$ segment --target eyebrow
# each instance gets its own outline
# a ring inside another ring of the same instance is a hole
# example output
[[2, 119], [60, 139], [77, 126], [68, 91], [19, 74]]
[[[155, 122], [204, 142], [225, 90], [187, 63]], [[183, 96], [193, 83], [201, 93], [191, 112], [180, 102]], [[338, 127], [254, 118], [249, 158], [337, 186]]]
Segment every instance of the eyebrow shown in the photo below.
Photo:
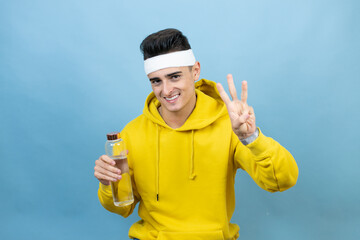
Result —
[[[177, 72], [170, 73], [166, 75], [166, 77], [170, 77], [177, 74], [182, 73], [182, 71], [175, 71]], [[160, 78], [159, 77], [155, 77], [148, 80], [152, 81], [155, 80], [160, 80]]]
[[168, 77], [170, 77], [177, 74], [182, 73], [181, 71], [176, 71], [178, 72], [174, 72], [166, 75]]

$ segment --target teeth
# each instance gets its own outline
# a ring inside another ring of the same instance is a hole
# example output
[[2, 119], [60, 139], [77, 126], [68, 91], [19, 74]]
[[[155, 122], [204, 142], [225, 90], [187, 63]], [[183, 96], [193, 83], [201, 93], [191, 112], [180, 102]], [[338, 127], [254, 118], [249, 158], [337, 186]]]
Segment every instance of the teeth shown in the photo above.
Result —
[[170, 98], [167, 98], [165, 97], [166, 100], [170, 101], [175, 99], [180, 95], [176, 95]]

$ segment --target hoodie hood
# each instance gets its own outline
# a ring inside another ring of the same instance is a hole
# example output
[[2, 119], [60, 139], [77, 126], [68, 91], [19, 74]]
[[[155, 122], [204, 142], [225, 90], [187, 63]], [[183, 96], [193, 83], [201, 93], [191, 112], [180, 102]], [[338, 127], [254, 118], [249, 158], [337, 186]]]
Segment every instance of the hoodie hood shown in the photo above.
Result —
[[[176, 129], [178, 131], [188, 131], [200, 129], [205, 127], [211, 124], [219, 118], [228, 113], [225, 105], [220, 96], [218, 91], [216, 87], [216, 83], [205, 79], [202, 79], [195, 83], [195, 90], [197, 97], [196, 105], [193, 111], [189, 117], [186, 121], [181, 127]], [[147, 118], [156, 124], [163, 127], [172, 129], [165, 122], [162, 118], [158, 111], [160, 103], [157, 99], [153, 92], [147, 97], [144, 108], [143, 113]]]

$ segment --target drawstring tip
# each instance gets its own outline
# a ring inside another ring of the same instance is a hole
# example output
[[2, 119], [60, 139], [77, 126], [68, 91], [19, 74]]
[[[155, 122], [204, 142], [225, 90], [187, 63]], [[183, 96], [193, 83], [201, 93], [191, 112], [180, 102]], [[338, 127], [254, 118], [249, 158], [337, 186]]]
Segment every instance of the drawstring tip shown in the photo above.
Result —
[[191, 180], [194, 180], [196, 178], [196, 174], [193, 174], [189, 176], [190, 181]]
[[157, 201], [159, 201], [159, 194], [157, 194]]

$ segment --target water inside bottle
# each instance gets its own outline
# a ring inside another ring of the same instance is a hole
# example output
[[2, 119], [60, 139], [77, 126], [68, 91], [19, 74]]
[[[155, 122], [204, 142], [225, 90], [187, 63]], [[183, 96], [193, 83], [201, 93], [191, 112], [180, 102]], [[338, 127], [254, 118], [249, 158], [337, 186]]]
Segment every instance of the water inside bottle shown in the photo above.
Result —
[[116, 164], [115, 167], [121, 170], [121, 174], [122, 178], [119, 180], [115, 182], [111, 182], [112, 193], [113, 197], [114, 205], [117, 206], [124, 206], [132, 204], [134, 201], [132, 189], [131, 179], [127, 162], [127, 157], [125, 156], [116, 156], [112, 157]]

